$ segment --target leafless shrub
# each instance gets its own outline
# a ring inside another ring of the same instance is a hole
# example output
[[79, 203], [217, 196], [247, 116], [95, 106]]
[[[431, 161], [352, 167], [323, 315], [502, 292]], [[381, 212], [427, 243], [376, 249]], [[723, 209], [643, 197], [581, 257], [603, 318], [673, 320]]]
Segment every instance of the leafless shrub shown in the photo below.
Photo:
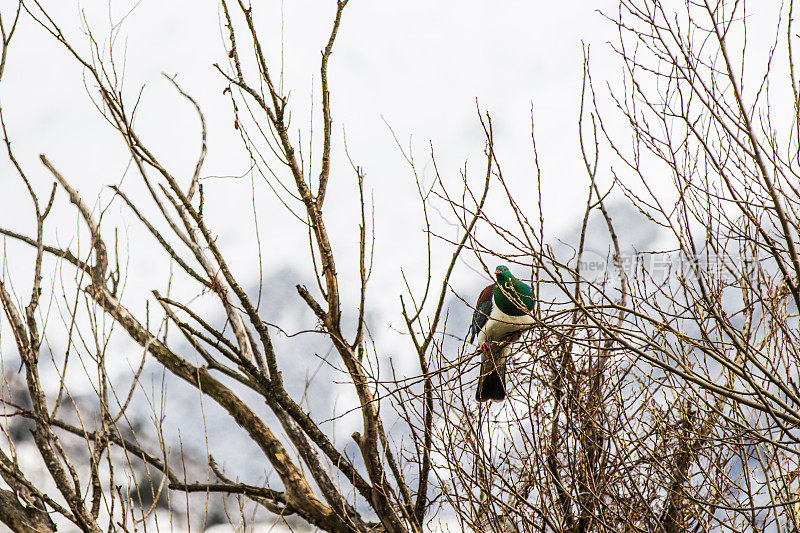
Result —
[[[465, 523], [476, 529], [498, 531], [732, 531], [795, 530], [797, 526], [797, 376], [798, 241], [797, 200], [798, 102], [793, 60], [792, 3], [781, 8], [775, 39], [756, 57], [757, 45], [749, 40], [746, 2], [684, 3], [623, 1], [610, 21], [620, 30], [615, 49], [625, 69], [622, 80], [608, 85], [610, 98], [621, 117], [607, 110], [588, 73], [588, 52], [579, 126], [589, 185], [584, 218], [573, 249], [553, 248], [541, 220], [528, 220], [537, 211], [507, 192], [507, 203], [517, 219], [514, 227], [498, 225], [473, 205], [451, 201], [455, 209], [477, 214], [492, 238], [470, 240], [471, 249], [482, 259], [496, 253], [491, 242], [504, 244], [503, 260], [530, 272], [540, 298], [536, 326], [517, 356], [519, 369], [510, 402], [501, 410], [488, 412], [458, 396], [462, 383], [441, 394], [443, 419], [436, 444], [446, 474], [441, 487]], [[642, 215], [640, 223], [658, 227], [660, 247], [628, 251], [619, 244], [625, 234], [613, 221], [607, 206], [613, 190]], [[592, 222], [608, 229], [601, 245], [586, 242]], [[505, 184], [497, 163], [494, 178]], [[601, 272], [586, 268], [600, 260]], [[788, 64], [776, 66], [778, 56]]]

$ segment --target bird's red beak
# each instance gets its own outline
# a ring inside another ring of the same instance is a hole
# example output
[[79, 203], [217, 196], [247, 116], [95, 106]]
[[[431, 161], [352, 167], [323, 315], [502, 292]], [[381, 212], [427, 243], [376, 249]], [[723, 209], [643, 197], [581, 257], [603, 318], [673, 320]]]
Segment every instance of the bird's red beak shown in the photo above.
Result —
[[501, 272], [498, 268], [495, 272], [496, 275], [501, 273]]

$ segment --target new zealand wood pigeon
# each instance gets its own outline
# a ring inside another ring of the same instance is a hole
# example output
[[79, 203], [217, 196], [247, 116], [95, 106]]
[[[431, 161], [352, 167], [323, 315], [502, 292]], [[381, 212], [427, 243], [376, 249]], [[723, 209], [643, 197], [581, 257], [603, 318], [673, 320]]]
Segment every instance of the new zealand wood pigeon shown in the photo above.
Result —
[[495, 271], [496, 283], [488, 286], [481, 292], [477, 302], [469, 332], [470, 342], [476, 341], [482, 353], [480, 374], [476, 394], [477, 402], [492, 401], [499, 402], [505, 400], [505, 370], [511, 344], [519, 338], [523, 330], [533, 323], [531, 312], [533, 308], [533, 293], [531, 287], [515, 278], [506, 266], [498, 266]]

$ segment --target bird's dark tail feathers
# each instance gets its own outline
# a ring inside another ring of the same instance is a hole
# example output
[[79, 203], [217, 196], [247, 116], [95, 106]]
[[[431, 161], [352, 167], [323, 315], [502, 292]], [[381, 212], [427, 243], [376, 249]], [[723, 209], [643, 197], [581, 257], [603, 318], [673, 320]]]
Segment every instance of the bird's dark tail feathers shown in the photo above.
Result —
[[487, 357], [481, 364], [481, 373], [478, 381], [476, 393], [476, 400], [479, 402], [491, 401], [500, 402], [504, 400], [506, 396], [504, 381], [505, 368], [505, 364], [496, 365], [492, 358]]

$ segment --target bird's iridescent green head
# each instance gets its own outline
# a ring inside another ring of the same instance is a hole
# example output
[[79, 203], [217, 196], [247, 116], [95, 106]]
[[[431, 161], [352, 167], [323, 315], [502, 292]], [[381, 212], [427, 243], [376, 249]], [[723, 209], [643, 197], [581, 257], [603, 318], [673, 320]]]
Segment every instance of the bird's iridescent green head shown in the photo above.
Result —
[[518, 280], [513, 276], [507, 267], [500, 265], [495, 268], [496, 283], [493, 289], [493, 294], [494, 300], [500, 310], [504, 313], [514, 316], [520, 316], [533, 310], [532, 288], [525, 283]]
[[506, 266], [501, 265], [496, 267], [495, 272], [497, 282], [501, 285], [505, 285], [513, 279], [513, 276], [509, 270]]

